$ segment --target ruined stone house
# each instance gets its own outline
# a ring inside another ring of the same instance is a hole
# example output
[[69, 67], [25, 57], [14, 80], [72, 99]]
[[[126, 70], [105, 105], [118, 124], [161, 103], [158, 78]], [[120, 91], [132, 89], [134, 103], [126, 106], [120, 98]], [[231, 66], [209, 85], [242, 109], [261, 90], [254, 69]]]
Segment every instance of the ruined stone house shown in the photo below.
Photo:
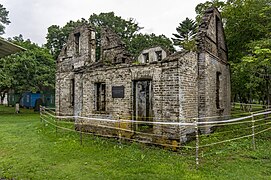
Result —
[[[160, 122], [190, 122], [197, 118], [201, 118], [213, 116], [224, 116], [230, 114], [230, 78], [229, 65], [227, 61], [227, 51], [220, 13], [214, 8], [209, 8], [206, 12], [199, 27], [198, 37], [197, 52], [180, 51], [170, 55], [162, 47], [154, 47], [143, 51], [141, 55], [135, 60], [132, 59], [118, 35], [107, 28], [103, 28], [101, 32], [101, 54], [99, 58], [96, 57], [96, 47], [95, 32], [93, 28], [88, 26], [80, 26], [71, 33], [59, 56], [57, 63], [56, 84], [56, 111], [58, 115], [63, 116], [71, 115], [85, 117], [95, 117], [111, 119], [131, 119], [135, 122], [125, 122], [121, 123], [98, 121], [85, 121], [83, 129], [87, 131], [94, 132], [106, 135], [116, 135], [120, 132], [113, 127], [117, 127], [128, 130], [121, 134], [128, 138], [139, 138], [138, 132], [143, 132], [154, 135], [146, 137], [148, 141], [158, 142], [175, 140], [179, 142], [186, 141], [188, 135], [194, 132], [194, 128], [188, 127], [141, 123], [141, 121]], [[203, 132], [209, 129], [202, 129]]]

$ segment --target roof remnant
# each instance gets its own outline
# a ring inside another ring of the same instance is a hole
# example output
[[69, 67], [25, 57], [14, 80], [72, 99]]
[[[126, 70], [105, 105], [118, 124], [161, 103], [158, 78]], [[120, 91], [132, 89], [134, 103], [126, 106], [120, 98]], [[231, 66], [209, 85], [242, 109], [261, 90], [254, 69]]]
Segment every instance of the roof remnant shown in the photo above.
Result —
[[0, 58], [2, 58], [9, 55], [22, 51], [25, 51], [26, 49], [10, 42], [5, 40], [1, 38], [0, 39]]

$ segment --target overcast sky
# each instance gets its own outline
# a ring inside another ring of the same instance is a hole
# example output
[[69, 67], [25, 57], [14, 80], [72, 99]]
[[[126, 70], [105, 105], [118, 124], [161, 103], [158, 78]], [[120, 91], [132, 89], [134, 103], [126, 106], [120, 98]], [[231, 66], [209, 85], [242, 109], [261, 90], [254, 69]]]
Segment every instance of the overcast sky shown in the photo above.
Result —
[[98, 14], [102, 12], [107, 12], [114, 11], [117, 16], [120, 16], [125, 19], [134, 18], [139, 25], [144, 28], [141, 32], [154, 33], [157, 35], [164, 34], [168, 37], [171, 37], [179, 23], [187, 17], [195, 19], [195, 6], [200, 3], [207, 1], [205, 0], [1, 0], [1, 4], [9, 11], [9, 17], [11, 24], [6, 27], [6, 33], [3, 37], [13, 37], [22, 34], [25, 39], [29, 39], [34, 42], [40, 44], [40, 45], [46, 43], [47, 28], [53, 24], [62, 26], [71, 20], [75, 21], [82, 18], [88, 19], [91, 14], [94, 13]]

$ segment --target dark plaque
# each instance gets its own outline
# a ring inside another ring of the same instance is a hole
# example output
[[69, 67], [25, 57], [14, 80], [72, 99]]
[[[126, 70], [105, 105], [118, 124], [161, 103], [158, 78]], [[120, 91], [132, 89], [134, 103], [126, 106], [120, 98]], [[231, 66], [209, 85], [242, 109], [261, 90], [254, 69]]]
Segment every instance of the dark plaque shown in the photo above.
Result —
[[124, 98], [124, 86], [112, 86], [112, 97], [115, 98]]

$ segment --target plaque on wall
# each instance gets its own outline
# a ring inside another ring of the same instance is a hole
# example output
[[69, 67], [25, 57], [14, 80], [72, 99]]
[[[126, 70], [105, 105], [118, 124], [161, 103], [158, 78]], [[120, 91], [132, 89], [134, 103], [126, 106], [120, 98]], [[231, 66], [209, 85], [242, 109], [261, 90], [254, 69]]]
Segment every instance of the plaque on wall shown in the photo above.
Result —
[[112, 98], [124, 98], [124, 86], [112, 86]]

